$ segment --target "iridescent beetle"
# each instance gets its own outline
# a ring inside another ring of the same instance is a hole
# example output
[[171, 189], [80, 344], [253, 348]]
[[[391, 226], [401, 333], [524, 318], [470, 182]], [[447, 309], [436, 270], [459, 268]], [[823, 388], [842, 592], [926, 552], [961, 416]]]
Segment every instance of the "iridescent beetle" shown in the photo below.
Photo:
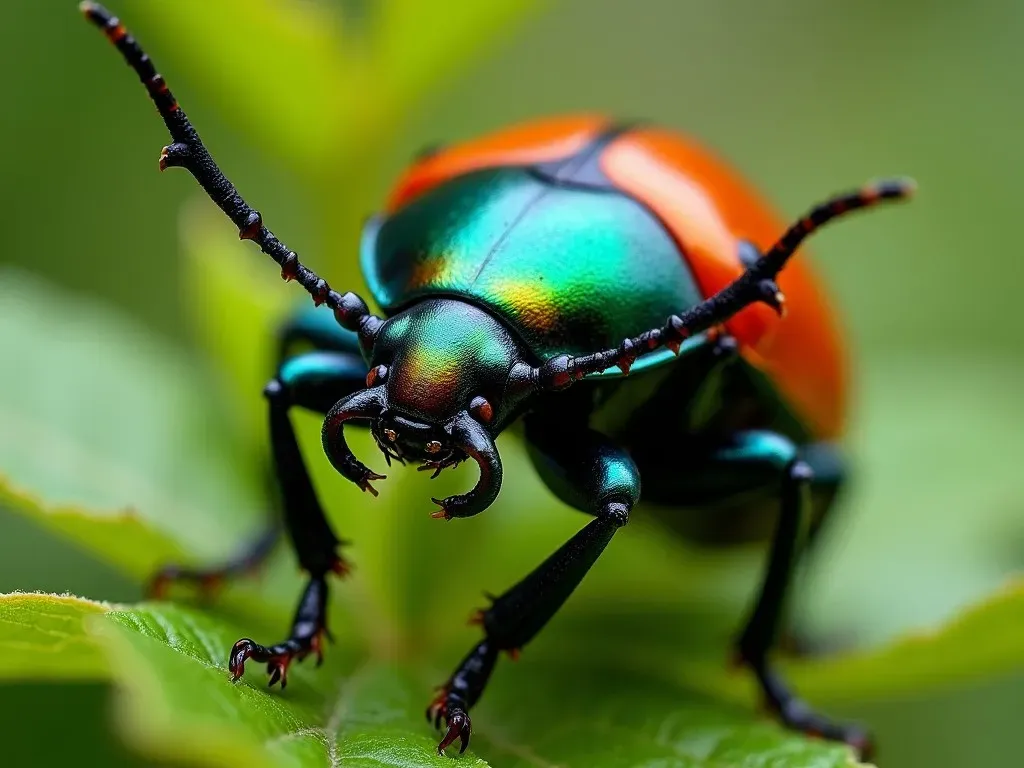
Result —
[[[821, 522], [841, 482], [843, 463], [832, 442], [841, 434], [844, 411], [843, 354], [827, 301], [806, 265], [795, 264], [775, 283], [786, 262], [810, 232], [847, 212], [911, 194], [910, 181], [878, 182], [818, 205], [783, 233], [773, 213], [743, 181], [717, 160], [677, 134], [654, 128], [617, 126], [597, 117], [564, 118], [520, 126], [422, 157], [408, 170], [391, 195], [386, 211], [366, 227], [361, 263], [381, 318], [355, 293], [336, 293], [270, 232], [219, 169], [151, 61], [117, 19], [96, 3], [85, 2], [81, 10], [102, 30], [140, 77], [173, 138], [160, 157], [160, 168], [185, 167], [238, 228], [279, 264], [284, 279], [298, 282], [331, 315], [307, 313], [290, 326], [290, 336], [312, 342], [317, 350], [285, 359], [267, 388], [274, 459], [283, 496], [286, 527], [308, 578], [288, 639], [270, 647], [242, 638], [230, 651], [229, 672], [238, 679], [248, 658], [267, 664], [271, 682], [284, 686], [289, 662], [320, 650], [326, 627], [327, 576], [347, 570], [299, 452], [288, 414], [293, 406], [324, 412], [323, 447], [337, 471], [370, 494], [379, 476], [358, 460], [346, 444], [343, 427], [353, 421], [368, 425], [384, 457], [439, 472], [468, 459], [479, 465], [479, 480], [471, 492], [435, 501], [442, 519], [471, 517], [485, 510], [498, 496], [503, 472], [494, 437], [519, 418], [539, 476], [562, 501], [595, 517], [565, 545], [479, 614], [485, 637], [464, 657], [426, 714], [446, 728], [439, 752], [459, 738], [464, 752], [472, 730], [468, 712], [482, 694], [500, 651], [516, 651], [530, 641], [564, 603], [638, 503], [641, 485], [670, 523], [690, 519], [694, 508], [719, 515], [779, 514], [760, 595], [737, 642], [738, 658], [755, 673], [768, 703], [788, 726], [869, 750], [866, 734], [816, 714], [793, 695], [769, 662], [788, 585], [810, 529]], [[171, 568], [161, 577], [200, 580], [213, 573]]]

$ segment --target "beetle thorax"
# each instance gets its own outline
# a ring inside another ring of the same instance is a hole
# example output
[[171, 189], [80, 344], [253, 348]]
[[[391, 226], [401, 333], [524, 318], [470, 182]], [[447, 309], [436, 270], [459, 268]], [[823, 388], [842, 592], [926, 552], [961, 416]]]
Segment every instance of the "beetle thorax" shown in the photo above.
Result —
[[478, 410], [473, 415], [488, 427], [497, 425], [510, 372], [520, 359], [518, 346], [503, 325], [485, 311], [461, 301], [446, 299], [430, 299], [417, 304], [387, 321], [375, 342], [372, 363], [386, 370], [385, 387], [389, 414], [412, 421], [443, 427], [461, 411]]

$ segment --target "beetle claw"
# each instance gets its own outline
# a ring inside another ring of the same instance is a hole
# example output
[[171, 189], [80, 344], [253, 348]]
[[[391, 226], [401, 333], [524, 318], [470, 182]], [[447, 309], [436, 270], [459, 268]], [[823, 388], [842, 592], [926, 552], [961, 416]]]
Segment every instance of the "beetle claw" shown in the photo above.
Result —
[[426, 718], [428, 723], [433, 723], [435, 728], [440, 729], [442, 717], [445, 721], [447, 726], [445, 734], [437, 748], [438, 755], [443, 755], [446, 748], [459, 739], [461, 743], [459, 754], [463, 754], [469, 745], [472, 728], [470, 716], [463, 709], [455, 707], [449, 711], [447, 701], [449, 691], [448, 686], [444, 686], [439, 689], [437, 694], [426, 710]]
[[365, 492], [371, 493], [374, 497], [378, 497], [379, 493], [372, 485], [371, 481], [385, 480], [387, 475], [382, 475], [366, 469], [364, 476], [359, 483], [359, 487]]
[[450, 713], [446, 714], [447, 730], [437, 749], [439, 755], [443, 755], [445, 749], [449, 746], [458, 738], [461, 742], [459, 754], [463, 754], [469, 746], [471, 731], [471, 721], [469, 715], [461, 709], [453, 709]]

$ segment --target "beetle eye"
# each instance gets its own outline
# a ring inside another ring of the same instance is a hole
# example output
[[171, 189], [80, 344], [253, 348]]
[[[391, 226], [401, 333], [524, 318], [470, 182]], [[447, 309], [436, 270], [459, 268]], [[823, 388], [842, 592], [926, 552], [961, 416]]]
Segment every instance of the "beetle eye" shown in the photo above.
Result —
[[388, 372], [388, 368], [382, 364], [370, 369], [366, 377], [366, 386], [371, 387], [378, 383], [382, 383], [386, 380]]
[[396, 442], [397, 436], [395, 430], [391, 429], [385, 429], [384, 434], [387, 439], [392, 442]]
[[439, 441], [434, 440], [427, 443], [425, 447], [427, 452], [431, 454], [438, 453], [441, 449], [441, 445]]
[[469, 408], [470, 414], [479, 421], [485, 424], [489, 424], [493, 418], [493, 409], [490, 403], [482, 396], [477, 396], [471, 402]]

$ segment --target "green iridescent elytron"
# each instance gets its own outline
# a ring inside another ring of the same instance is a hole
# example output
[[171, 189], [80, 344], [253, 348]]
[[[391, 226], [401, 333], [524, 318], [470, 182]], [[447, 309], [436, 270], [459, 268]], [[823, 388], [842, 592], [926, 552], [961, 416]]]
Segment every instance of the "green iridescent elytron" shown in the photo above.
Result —
[[[469, 300], [503, 318], [522, 339], [536, 363], [564, 354], [582, 355], [613, 346], [644, 329], [661, 325], [670, 314], [692, 307], [704, 299], [673, 239], [643, 205], [624, 195], [581, 188], [557, 187], [522, 168], [488, 169], [461, 177], [414, 201], [388, 219], [368, 226], [362, 249], [362, 267], [374, 299], [389, 314], [428, 296], [447, 295]], [[635, 371], [673, 358], [671, 350], [663, 349], [636, 360]], [[591, 375], [620, 377], [621, 371], [614, 367]]]
[[[81, 9], [108, 37], [142, 81], [172, 137], [159, 166], [188, 169], [245, 238], [252, 240], [325, 309], [303, 311], [284, 330], [280, 367], [266, 389], [273, 455], [286, 528], [308, 579], [287, 640], [267, 647], [245, 637], [232, 647], [227, 665], [234, 679], [242, 676], [247, 659], [267, 664], [271, 683], [285, 683], [289, 662], [323, 650], [329, 575], [347, 570], [298, 446], [288, 412], [297, 407], [324, 413], [323, 447], [336, 470], [368, 493], [380, 478], [354, 456], [344, 437], [345, 424], [368, 426], [386, 461], [416, 462], [437, 472], [471, 459], [480, 470], [476, 486], [469, 493], [438, 500], [437, 518], [473, 517], [490, 506], [501, 488], [503, 468], [493, 440], [506, 427], [519, 422], [536, 470], [557, 497], [594, 518], [553, 555], [479, 614], [485, 637], [472, 648], [427, 710], [428, 719], [447, 725], [438, 752], [460, 739], [465, 751], [471, 732], [469, 711], [483, 693], [500, 651], [514, 652], [528, 643], [564, 603], [635, 508], [642, 490], [671, 525], [683, 530], [691, 520], [778, 519], [760, 595], [738, 640], [738, 656], [756, 676], [766, 698], [787, 725], [868, 749], [863, 731], [822, 718], [795, 698], [769, 663], [787, 589], [809, 529], [827, 510], [841, 478], [842, 463], [830, 442], [815, 442], [813, 430], [780, 392], [779, 380], [750, 362], [727, 331], [712, 333], [748, 305], [761, 301], [782, 309], [775, 278], [807, 234], [843, 213], [909, 194], [906, 182], [884, 182], [831, 199], [798, 221], [766, 252], [733, 236], [717, 255], [735, 281], [703, 293], [695, 274], [708, 264], [680, 245], [688, 239], [658, 214], [648, 186], [631, 195], [629, 176], [607, 176], [601, 159], [616, 146], [635, 153], [642, 142], [665, 142], [638, 130], [573, 120], [525, 131], [524, 147], [512, 142], [502, 161], [490, 150], [452, 151], [472, 166], [443, 172], [366, 228], [361, 265], [384, 318], [373, 315], [360, 296], [335, 292], [276, 237], [221, 172], [150, 59], [116, 18], [94, 2]], [[182, 578], [203, 584], [256, 563], [266, 552], [272, 536], [242, 560], [210, 572], [170, 566], [157, 577], [157, 586]], [[686, 181], [705, 203], [699, 212], [724, 232], [728, 218], [711, 204], [718, 186], [733, 184], [723, 172], [712, 182]], [[645, 177], [687, 178], [689, 162], [707, 166], [707, 161], [674, 159], [646, 160]]]

